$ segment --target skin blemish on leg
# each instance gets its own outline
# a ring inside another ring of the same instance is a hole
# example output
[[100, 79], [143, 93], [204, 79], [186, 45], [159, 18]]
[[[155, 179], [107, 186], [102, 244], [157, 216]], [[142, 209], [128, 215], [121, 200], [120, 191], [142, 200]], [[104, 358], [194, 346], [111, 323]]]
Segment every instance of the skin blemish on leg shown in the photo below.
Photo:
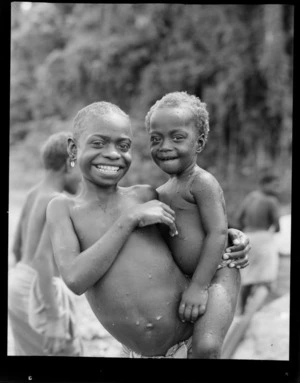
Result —
[[149, 322], [146, 326], [147, 329], [153, 329], [153, 324]]
[[136, 322], [137, 327], [140, 323], [139, 321], [136, 321]]
[[148, 278], [151, 279], [152, 277], [152, 275], [150, 274], [148, 274]]
[[160, 320], [162, 318], [161, 314], [160, 316], [158, 316], [157, 315], [156, 320]]

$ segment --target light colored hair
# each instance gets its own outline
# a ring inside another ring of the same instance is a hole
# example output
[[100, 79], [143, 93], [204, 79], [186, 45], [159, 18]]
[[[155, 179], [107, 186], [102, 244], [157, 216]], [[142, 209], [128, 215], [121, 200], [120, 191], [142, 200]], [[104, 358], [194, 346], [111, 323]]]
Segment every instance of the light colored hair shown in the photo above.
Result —
[[44, 169], [51, 169], [56, 171], [60, 169], [64, 166], [68, 157], [69, 157], [67, 149], [68, 143], [68, 139], [73, 137], [71, 132], [63, 131], [64, 132], [59, 132], [51, 135], [44, 144], [41, 151], [42, 160], [44, 165]]
[[202, 102], [198, 97], [194, 96], [182, 91], [183, 92], [172, 92], [167, 94], [160, 99], [151, 107], [146, 116], [145, 121], [145, 126], [148, 132], [150, 131], [151, 118], [152, 114], [158, 109], [167, 108], [174, 108], [178, 107], [183, 108], [187, 108], [191, 111], [193, 115], [193, 119], [195, 126], [199, 133], [204, 135], [204, 145], [206, 142], [208, 137], [209, 129], [209, 114], [206, 107], [206, 104]]
[[85, 123], [90, 116], [99, 117], [103, 117], [113, 113], [118, 114], [129, 119], [130, 120], [129, 116], [122, 110], [116, 105], [105, 101], [95, 102], [81, 109], [77, 114], [74, 119], [73, 124], [73, 131], [74, 139], [77, 140], [85, 129]]

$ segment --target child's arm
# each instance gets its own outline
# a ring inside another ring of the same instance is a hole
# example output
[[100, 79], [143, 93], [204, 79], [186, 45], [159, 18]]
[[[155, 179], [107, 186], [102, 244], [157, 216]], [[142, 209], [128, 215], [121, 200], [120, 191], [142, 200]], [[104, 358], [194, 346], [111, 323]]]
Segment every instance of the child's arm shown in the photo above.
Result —
[[49, 203], [47, 211], [47, 220], [49, 227], [50, 236], [57, 265], [62, 277], [69, 288], [78, 295], [82, 294], [104, 276], [113, 263], [122, 247], [136, 226], [141, 227], [158, 223], [163, 223], [169, 226], [172, 230], [176, 230], [174, 221], [174, 212], [166, 205], [156, 200], [137, 205], [121, 215], [105, 233], [102, 237], [97, 240], [91, 247], [81, 252], [79, 242], [73, 226], [66, 197], [59, 197], [54, 199]]
[[181, 302], [179, 308], [179, 314], [182, 320], [194, 321], [205, 312], [208, 296], [208, 287], [216, 271], [219, 264], [226, 245], [227, 235], [227, 219], [225, 209], [225, 204], [222, 191], [218, 183], [214, 177], [208, 173], [206, 173], [200, 177], [197, 177], [193, 183], [191, 191], [197, 203], [205, 235], [198, 264], [194, 273], [190, 284], [186, 291], [183, 293]]
[[279, 232], [280, 230], [279, 218], [280, 216], [279, 212], [279, 208], [277, 200], [274, 196], [270, 200], [270, 221], [272, 228], [274, 232]]
[[236, 227], [240, 229], [241, 231], [245, 226], [244, 220], [245, 214], [245, 209], [248, 204], [248, 198], [246, 197], [242, 202], [237, 211], [235, 218]]
[[12, 251], [15, 257], [15, 261], [18, 262], [21, 260], [22, 254], [22, 228], [23, 214], [23, 210], [22, 213], [18, 223], [15, 235], [14, 240], [12, 247]]
[[53, 283], [54, 270], [53, 263], [53, 255], [52, 248], [46, 223], [45, 225], [34, 257], [34, 263], [39, 275], [39, 286], [45, 307], [45, 311], [47, 319], [43, 330], [44, 342], [43, 346], [46, 353], [55, 355], [56, 354], [65, 348], [66, 343], [70, 337], [69, 332], [66, 332], [66, 328], [62, 318], [63, 312], [60, 312], [55, 290], [55, 287]]

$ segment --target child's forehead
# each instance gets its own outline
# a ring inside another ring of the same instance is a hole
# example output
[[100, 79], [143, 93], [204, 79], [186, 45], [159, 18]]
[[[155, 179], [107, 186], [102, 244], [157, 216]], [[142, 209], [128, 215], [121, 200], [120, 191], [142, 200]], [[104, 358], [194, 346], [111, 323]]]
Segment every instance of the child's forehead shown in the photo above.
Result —
[[88, 134], [97, 134], [114, 135], [118, 134], [122, 135], [123, 134], [131, 136], [131, 129], [130, 120], [126, 117], [113, 112], [105, 115], [91, 115], [87, 117], [84, 123], [85, 127], [84, 131]]
[[173, 107], [167, 106], [161, 107], [155, 110], [152, 115], [151, 122], [151, 123], [160, 120], [172, 120], [180, 122], [184, 121], [186, 122], [191, 120], [194, 116], [191, 110], [188, 106], [182, 105], [180, 106], [171, 106]]
[[184, 106], [185, 107], [179, 106], [181, 107], [161, 107], [155, 110], [152, 115], [150, 121], [150, 130], [154, 128], [161, 127], [165, 128], [169, 126], [179, 126], [183, 127], [194, 123], [194, 116], [192, 112], [188, 107]]

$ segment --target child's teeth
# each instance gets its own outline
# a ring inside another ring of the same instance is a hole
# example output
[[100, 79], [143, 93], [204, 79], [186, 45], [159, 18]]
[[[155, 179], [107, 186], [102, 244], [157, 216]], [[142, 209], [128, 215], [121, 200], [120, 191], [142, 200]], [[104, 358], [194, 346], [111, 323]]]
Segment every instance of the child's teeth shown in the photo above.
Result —
[[119, 169], [119, 167], [111, 166], [107, 166], [99, 165], [101, 166], [97, 166], [97, 168], [103, 171], [113, 172], [117, 172]]

